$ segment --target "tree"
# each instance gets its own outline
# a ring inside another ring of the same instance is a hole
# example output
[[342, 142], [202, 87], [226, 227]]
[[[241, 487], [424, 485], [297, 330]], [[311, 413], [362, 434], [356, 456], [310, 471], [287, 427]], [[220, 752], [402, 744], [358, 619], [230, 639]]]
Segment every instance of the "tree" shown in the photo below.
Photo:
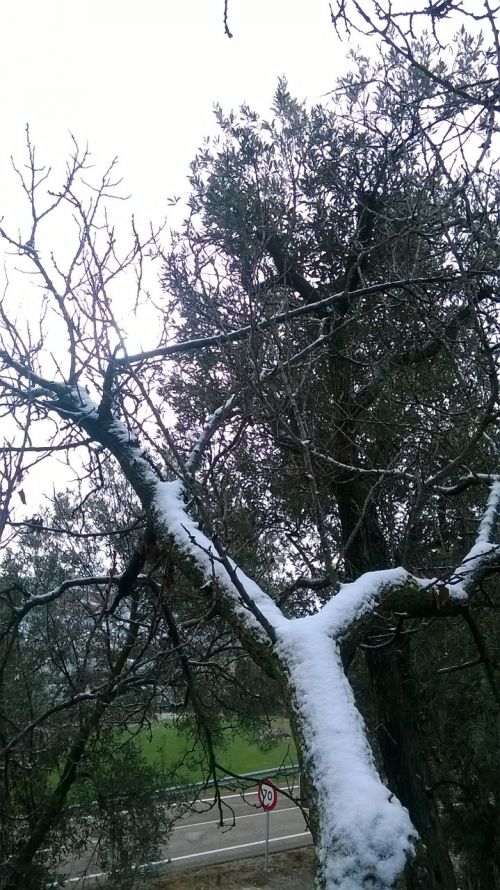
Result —
[[[167, 836], [170, 819], [161, 800], [153, 800], [161, 778], [145, 762], [133, 740], [138, 731], [163, 706], [176, 674], [171, 648], [159, 636], [157, 603], [143, 589], [129, 596], [134, 523], [130, 494], [123, 485], [80, 498], [58, 496], [53, 511], [45, 510], [18, 529], [17, 546], [3, 559], [1, 588], [0, 737], [2, 775], [0, 818], [1, 886], [7, 885], [18, 850], [30, 845], [36, 853], [43, 837], [43, 857], [18, 863], [23, 887], [52, 886], [70, 857], [79, 858], [92, 836], [98, 838], [94, 854], [103, 867], [119, 870], [122, 884], [132, 849], [142, 859], [157, 859], [160, 839]], [[147, 831], [138, 814], [148, 806]], [[72, 806], [62, 809], [70, 791]], [[117, 495], [111, 520], [112, 494]], [[119, 531], [128, 529], [128, 541]], [[120, 572], [121, 560], [129, 567]]]
[[[384, 44], [397, 54], [403, 64], [431, 80], [440, 91], [444, 101], [449, 103], [456, 102], [476, 110], [485, 109], [496, 114], [500, 110], [498, 89], [500, 50], [498, 20], [498, 9], [488, 0], [458, 0], [419, 0], [405, 9], [396, 8], [391, 0], [334, 0], [330, 5], [332, 22], [339, 34], [355, 32]], [[481, 63], [470, 68], [465, 57], [456, 57], [454, 65], [448, 66], [423, 56], [418, 47], [418, 37], [428, 32], [429, 40], [443, 55], [453, 28], [460, 24], [463, 37], [468, 33], [469, 39], [474, 44], [472, 35], [476, 35], [477, 46], [481, 49]]]
[[[488, 683], [487, 707], [499, 707], [495, 668], [481, 624], [495, 619], [499, 493], [497, 440], [498, 402], [497, 359], [498, 173], [489, 156], [495, 119], [484, 105], [472, 116], [468, 100], [442, 101], [440, 85], [420, 68], [404, 69], [394, 48], [373, 65], [358, 56], [356, 70], [335, 90], [335, 108], [305, 109], [279, 84], [272, 121], [262, 121], [248, 109], [219, 119], [221, 138], [203, 148], [193, 163], [188, 220], [168, 253], [161, 250], [157, 232], [143, 242], [133, 227], [131, 247], [122, 254], [101, 207], [112, 186], [112, 171], [85, 193], [87, 156], [76, 148], [63, 185], [44, 198], [45, 169], [39, 168], [28, 140], [28, 177], [20, 177], [31, 209], [30, 228], [19, 237], [3, 228], [1, 234], [18, 259], [39, 278], [56, 327], [57, 345], [41, 311], [40, 334], [25, 335], [13, 321], [7, 296], [3, 311], [3, 410], [13, 413], [24, 439], [12, 447], [24, 457], [62, 450], [92, 485], [116, 467], [139, 499], [144, 536], [121, 575], [109, 572], [98, 583], [117, 585], [126, 574], [133, 582], [118, 598], [131, 609], [143, 589], [149, 590], [168, 629], [206, 743], [211, 773], [218, 769], [191, 648], [193, 633], [222, 627], [277, 686], [287, 709], [312, 803], [310, 823], [318, 855], [318, 887], [390, 889], [404, 871], [418, 832], [422, 840], [407, 886], [456, 887], [442, 815], [446, 801], [431, 793], [440, 780], [419, 731], [420, 707], [413, 639], [424, 649], [435, 625], [461, 618], [469, 629]], [[135, 313], [141, 318], [143, 261], [149, 251], [162, 259], [164, 291], [160, 345], [129, 355], [119, 319], [115, 282], [125, 269], [136, 271]], [[28, 842], [18, 846], [6, 887], [14, 890], [61, 809], [69, 783], [55, 790]], [[69, 209], [76, 228], [75, 249], [58, 261], [43, 240], [46, 220]], [[364, 684], [368, 710], [377, 706], [380, 725], [377, 766], [347, 673]], [[463, 34], [457, 41], [455, 64], [481, 74], [486, 59], [480, 45]], [[23, 606], [6, 598], [9, 625], [38, 599], [31, 594]], [[100, 716], [111, 706], [107, 687], [92, 703]], [[414, 51], [426, 59], [435, 53], [424, 37]], [[473, 774], [483, 791], [490, 780]], [[79, 762], [71, 751], [72, 778]]]
[[[327, 322], [315, 322], [307, 333], [295, 321], [275, 339], [276, 353], [284, 365], [265, 382], [269, 358], [259, 341], [252, 343], [251, 355], [238, 362], [235, 348], [214, 367], [212, 389], [223, 379], [227, 388], [251, 390], [252, 429], [247, 441], [257, 441], [263, 457], [251, 471], [261, 490], [278, 492], [275, 467], [280, 466], [281, 498], [269, 513], [274, 529], [286, 503], [287, 519], [317, 521], [318, 560], [328, 565], [328, 534], [324, 526], [338, 521], [334, 536], [346, 543], [344, 558], [353, 574], [399, 560], [419, 571], [434, 566], [444, 578], [459, 558], [456, 547], [443, 552], [446, 528], [463, 526], [462, 517], [450, 517], [449, 493], [425, 491], [425, 478], [439, 485], [460, 452], [465, 456], [477, 433], [471, 425], [471, 403], [465, 404], [461, 377], [473, 377], [479, 386], [474, 397], [475, 406], [496, 399], [496, 371], [480, 382], [476, 368], [486, 366], [476, 348], [460, 293], [448, 276], [444, 293], [439, 272], [453, 270], [449, 233], [450, 224], [455, 227], [454, 249], [467, 244], [465, 231], [455, 213], [461, 184], [436, 155], [432, 129], [421, 126], [429, 106], [428, 81], [402, 75], [393, 53], [384, 68], [369, 76], [366, 60], [359, 59], [359, 82], [382, 85], [374, 96], [377, 126], [367, 115], [367, 95], [354, 78], [347, 80], [348, 122], [358, 119], [359, 139], [339, 132], [339, 117], [316, 108], [310, 117], [281, 90], [270, 141], [250, 111], [221, 121], [227, 141], [209, 158], [205, 150], [194, 166], [192, 211], [183, 245], [171, 256], [167, 285], [187, 309], [187, 323], [178, 334], [186, 340], [206, 335], [206, 319], [216, 314], [220, 330], [238, 328], [243, 299], [258, 322], [275, 308], [271, 302], [280, 272], [303, 300], [316, 304], [350, 275], [395, 277], [404, 288], [412, 275], [412, 296], [374, 303], [372, 295], [349, 316], [342, 305], [337, 330], [328, 331]], [[425, 884], [442, 883], [448, 848], [439, 840], [437, 808], [431, 810], [416, 722], [420, 707], [417, 697], [402, 718], [401, 700], [409, 700], [412, 680], [405, 647], [384, 659], [368, 654], [373, 684], [381, 692], [385, 711], [380, 742], [392, 786], [405, 800], [434, 860]], [[375, 234], [365, 225], [369, 250], [350, 253], [356, 195], [366, 193], [370, 177], [377, 187], [361, 205], [361, 214], [372, 212]], [[472, 257], [480, 277], [496, 264], [466, 249], [455, 255], [458, 267], [472, 272]], [[220, 287], [206, 295], [197, 286], [197, 269], [211, 265]], [[214, 363], [199, 360], [199, 376], [187, 394], [191, 404]], [[449, 367], [447, 351], [451, 344], [472, 366]], [[431, 289], [428, 278], [415, 288], [415, 256], [428, 275], [437, 274]], [[304, 372], [304, 357], [311, 342], [316, 353]], [[285, 306], [302, 313], [297, 297], [289, 296]], [[416, 322], [424, 337], [421, 347], [410, 330]], [[391, 108], [388, 85], [392, 82], [396, 96]], [[416, 490], [395, 479], [413, 478]], [[298, 369], [288, 370], [294, 355], [299, 357]], [[182, 417], [187, 409], [185, 401], [175, 406]], [[488, 297], [484, 279], [476, 292]], [[413, 471], [399, 478], [397, 466]], [[371, 333], [358, 323], [368, 317]], [[433, 481], [437, 459], [442, 476]], [[402, 333], [409, 348], [399, 351]], [[408, 220], [405, 235], [401, 238], [401, 221]], [[249, 360], [255, 376], [247, 383]], [[457, 341], [459, 317], [465, 322]], [[399, 429], [390, 415], [401, 415]], [[264, 240], [259, 224], [270, 230]], [[413, 437], [402, 440], [401, 427]], [[449, 863], [448, 884], [455, 883]]]

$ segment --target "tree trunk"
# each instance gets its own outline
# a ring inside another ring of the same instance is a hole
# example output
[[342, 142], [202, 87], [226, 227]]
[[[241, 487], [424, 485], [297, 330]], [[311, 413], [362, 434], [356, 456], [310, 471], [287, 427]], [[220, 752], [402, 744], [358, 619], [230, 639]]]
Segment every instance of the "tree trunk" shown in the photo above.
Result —
[[[394, 648], [389, 650], [367, 650], [367, 665], [378, 708], [378, 738], [385, 771], [390, 787], [408, 809], [412, 820], [424, 844], [413, 864], [408, 867], [407, 890], [456, 890], [456, 880], [434, 801], [426, 793], [428, 770], [418, 727], [419, 704], [415, 690], [408, 650]], [[350, 483], [335, 486], [344, 542], [347, 573], [355, 577], [367, 571], [388, 567], [390, 562], [385, 540], [378, 521], [375, 504], [370, 501], [370, 490], [361, 480], [354, 480]]]
[[401, 647], [394, 646], [388, 650], [368, 650], [366, 660], [377, 702], [379, 726], [378, 738], [389, 786], [408, 809], [413, 823], [417, 829], [425, 848], [425, 855], [419, 855], [412, 866], [408, 869], [407, 890], [456, 890], [456, 879], [434, 799], [427, 790], [431, 783], [422, 743], [418, 717], [420, 709], [410, 663], [409, 648], [407, 644]]
[[479, 873], [479, 890], [494, 890], [500, 886], [500, 839], [499, 835], [500, 815], [500, 792], [492, 800], [485, 801], [479, 815], [478, 822], [482, 830], [483, 838], [481, 849], [481, 857]]
[[48, 835], [59, 819], [69, 791], [75, 780], [79, 764], [85, 752], [89, 736], [99, 721], [104, 706], [100, 705], [96, 708], [93, 716], [83, 724], [69, 752], [59, 781], [56, 786], [46, 807], [32, 829], [25, 842], [7, 867], [3, 879], [0, 875], [0, 890], [20, 890], [35, 889], [37, 885], [37, 866], [33, 864], [33, 860]]

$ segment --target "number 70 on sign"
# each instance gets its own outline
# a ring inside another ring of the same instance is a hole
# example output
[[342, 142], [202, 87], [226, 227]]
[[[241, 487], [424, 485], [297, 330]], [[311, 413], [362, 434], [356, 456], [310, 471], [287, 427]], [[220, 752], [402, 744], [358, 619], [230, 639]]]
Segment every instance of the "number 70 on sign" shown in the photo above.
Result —
[[277, 803], [277, 799], [278, 795], [277, 790], [273, 783], [270, 779], [265, 779], [259, 784], [258, 797], [259, 801], [263, 809], [268, 812], [274, 809]]

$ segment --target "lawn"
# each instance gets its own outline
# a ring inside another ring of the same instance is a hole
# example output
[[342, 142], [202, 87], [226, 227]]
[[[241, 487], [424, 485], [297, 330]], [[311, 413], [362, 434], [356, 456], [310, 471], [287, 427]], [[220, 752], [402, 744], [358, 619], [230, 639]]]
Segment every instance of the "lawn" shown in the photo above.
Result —
[[[200, 764], [202, 754], [201, 749], [185, 732], [169, 722], [157, 722], [137, 735], [136, 740], [147, 763], [158, 768], [159, 772], [179, 764], [179, 781], [194, 782], [202, 779]], [[284, 764], [289, 765], [296, 762], [296, 750], [291, 736], [285, 737], [288, 732], [288, 726], [282, 721], [277, 721], [274, 730], [281, 735], [271, 745], [268, 741], [262, 746], [236, 733], [229, 727], [225, 730], [223, 743], [216, 750], [217, 759], [224, 771], [239, 773], [247, 773], [276, 768]]]
[[[126, 764], [129, 760], [128, 775], [133, 777], [135, 766], [135, 757], [127, 759], [127, 746], [132, 742], [145, 762], [152, 770], [158, 784], [164, 787], [190, 785], [203, 781], [207, 775], [207, 766], [201, 746], [193, 740], [187, 731], [168, 721], [158, 721], [145, 728], [130, 734], [121, 733], [117, 740]], [[297, 762], [296, 750], [286, 720], [275, 719], [272, 729], [277, 736], [276, 740], [267, 740], [260, 744], [245, 737], [228, 726], [224, 731], [224, 738], [216, 749], [216, 758], [220, 766], [219, 777], [225, 774], [245, 774], [277, 769], [282, 766], [289, 767]], [[95, 798], [96, 785], [87, 783], [86, 777], [82, 775], [82, 780], [71, 789], [68, 800], [72, 804], [83, 804]], [[111, 778], [101, 764], [100, 783], [107, 793], [116, 793], [116, 788], [111, 792], [107, 779]], [[61, 777], [60, 769], [54, 769], [49, 778], [49, 787], [53, 787]], [[116, 777], [111, 782], [112, 787], [116, 781]], [[123, 777], [118, 781], [123, 785]]]

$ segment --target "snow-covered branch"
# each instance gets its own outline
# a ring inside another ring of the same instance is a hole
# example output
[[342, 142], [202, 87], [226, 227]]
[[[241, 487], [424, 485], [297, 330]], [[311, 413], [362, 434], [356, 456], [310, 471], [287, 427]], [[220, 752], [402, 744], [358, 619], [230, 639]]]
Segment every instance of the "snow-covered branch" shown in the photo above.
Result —
[[232, 415], [240, 399], [240, 393], [235, 393], [211, 415], [196, 442], [189, 455], [185, 465], [185, 471], [191, 476], [195, 474], [203, 455], [204, 451], [214, 434], [224, 421]]
[[[444, 585], [435, 579], [420, 580], [402, 568], [363, 573], [356, 581], [342, 585], [336, 595], [313, 616], [287, 619], [274, 600], [236, 565], [189, 514], [184, 503], [184, 487], [211, 435], [234, 408], [238, 397], [233, 396], [212, 416], [187, 462], [185, 480], [161, 481], [135, 435], [119, 420], [103, 413], [82, 387], [43, 382], [47, 407], [86, 432], [115, 456], [150, 516], [156, 539], [197, 588], [204, 588], [258, 663], [277, 679], [298, 734], [301, 760], [312, 790], [313, 808], [312, 825], [318, 852], [320, 886], [333, 890], [353, 890], [367, 885], [377, 890], [390, 890], [403, 870], [417, 835], [407, 811], [383, 783], [373, 759], [365, 726], [343, 668], [339, 645], [380, 608], [402, 612], [427, 614], [438, 609], [433, 593]], [[499, 553], [494, 540], [500, 504], [500, 480], [495, 478], [474, 546], [455, 571], [449, 587], [451, 608], [460, 608], [478, 575]]]
[[[234, 609], [243, 620], [249, 629], [262, 635], [267, 624], [274, 629], [285, 620], [281, 611], [275, 602], [231, 560], [221, 554], [216, 546], [200, 529], [198, 525], [186, 512], [184, 504], [182, 483], [178, 480], [171, 482], [157, 483], [153, 509], [160, 525], [187, 557], [195, 563], [202, 576], [204, 583], [209, 585], [215, 583], [231, 601]], [[253, 604], [256, 608], [253, 612], [248, 604]]]
[[493, 562], [497, 562], [500, 552], [500, 547], [494, 539], [500, 512], [500, 479], [496, 478], [491, 485], [489, 497], [479, 527], [475, 543], [452, 574], [448, 588], [451, 597], [456, 600], [463, 600], [467, 598], [479, 575]]
[[333, 634], [341, 634], [349, 623], [374, 606], [378, 595], [385, 587], [404, 584], [409, 575], [401, 569], [367, 574], [358, 582], [344, 587], [325, 609], [315, 615], [296, 619], [286, 619], [273, 600], [230, 560], [231, 574], [224, 564], [216, 547], [185, 511], [181, 482], [158, 483], [153, 506], [158, 520], [175, 543], [197, 565], [207, 584], [215, 583], [232, 599], [234, 609], [253, 632], [262, 632], [257, 619], [249, 609], [231, 575], [235, 573], [245, 592], [276, 632], [274, 652], [288, 681], [304, 741], [303, 764], [312, 781], [318, 814], [318, 856], [321, 873], [327, 887], [348, 890], [370, 880], [374, 888], [389, 888], [403, 869], [415, 834], [407, 812], [382, 783], [373, 760], [362, 718], [356, 707], [354, 696], [344, 672], [338, 646], [332, 639]]
[[289, 673], [297, 712], [300, 716], [303, 739], [303, 764], [311, 779], [315, 793], [319, 824], [317, 848], [321, 878], [325, 887], [337, 890], [351, 890], [369, 886], [377, 890], [388, 890], [403, 871], [416, 834], [407, 812], [380, 779], [367, 738], [364, 722], [357, 708], [352, 690], [344, 672], [339, 650], [323, 627], [320, 615], [294, 620], [280, 626], [277, 649]]

